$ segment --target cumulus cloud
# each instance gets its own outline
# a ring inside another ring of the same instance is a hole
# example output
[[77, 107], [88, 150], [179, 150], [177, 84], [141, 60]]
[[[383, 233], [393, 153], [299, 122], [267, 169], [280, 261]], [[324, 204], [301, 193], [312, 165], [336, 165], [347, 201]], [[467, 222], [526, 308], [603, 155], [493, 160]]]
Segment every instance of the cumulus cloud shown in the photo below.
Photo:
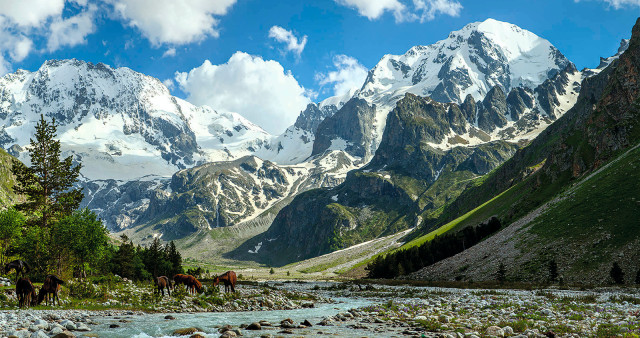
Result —
[[[97, 6], [88, 4], [87, 0], [28, 0], [0, 0], [0, 76], [12, 70], [11, 63], [24, 60], [34, 49], [34, 41], [46, 41], [46, 50], [53, 51], [65, 46], [73, 46], [84, 42], [87, 35], [95, 31], [94, 23]], [[68, 6], [80, 12], [70, 17], [64, 17], [65, 9]]]
[[38, 27], [44, 24], [49, 17], [61, 15], [64, 8], [65, 2], [64, 0], [0, 0], [0, 14], [8, 19], [15, 24], [21, 27]]
[[199, 41], [209, 36], [217, 37], [219, 33], [217, 28], [218, 22], [217, 17], [225, 15], [236, 0], [106, 0], [112, 3], [115, 10], [128, 25], [138, 28], [145, 37], [155, 46], [166, 44], [180, 45]]
[[279, 42], [285, 43], [287, 45], [285, 47], [287, 51], [291, 51], [299, 57], [304, 49], [307, 42], [307, 37], [306, 35], [299, 39], [290, 31], [283, 28], [279, 26], [272, 26], [269, 32], [269, 37], [274, 39]]
[[[631, 6], [639, 6], [640, 8], [640, 0], [599, 0], [603, 2], [604, 2], [613, 7], [616, 9], [620, 9], [624, 7]], [[580, 0], [574, 0], [576, 3], [582, 1]]]
[[463, 8], [461, 4], [454, 0], [414, 0], [414, 5], [416, 10], [419, 14], [419, 18], [421, 22], [433, 20], [438, 14], [442, 14], [447, 15], [454, 17], [459, 16], [460, 12]]
[[267, 60], [241, 52], [236, 52], [225, 64], [214, 65], [208, 60], [198, 67], [188, 72], [177, 72], [175, 79], [181, 90], [187, 94], [187, 100], [197, 105], [207, 105], [218, 111], [238, 113], [273, 134], [278, 134], [295, 122], [296, 118], [310, 101], [304, 89], [290, 73], [285, 71], [277, 61]]
[[316, 74], [316, 79], [321, 86], [328, 85], [333, 85], [334, 95], [339, 96], [343, 95], [355, 89], [359, 89], [363, 84], [366, 79], [368, 72], [367, 68], [358, 62], [355, 58], [345, 55], [338, 55], [334, 57], [333, 63], [335, 68], [336, 69], [325, 74], [322, 73]]
[[371, 20], [375, 20], [382, 16], [386, 12], [390, 12], [394, 15], [396, 22], [411, 21], [419, 20], [421, 22], [433, 20], [437, 14], [442, 14], [452, 16], [458, 16], [463, 7], [457, 0], [413, 0], [412, 5], [407, 5], [408, 0], [401, 1], [399, 0], [334, 0], [339, 4], [358, 10], [359, 14], [366, 17]]
[[163, 81], [162, 80], [163, 85], [169, 89], [170, 91], [174, 89], [175, 87], [174, 81], [171, 79], [167, 79]]
[[95, 31], [94, 14], [98, 8], [94, 5], [90, 5], [88, 9], [74, 16], [64, 19], [60, 17], [54, 20], [50, 26], [50, 35], [47, 44], [47, 49], [50, 51], [54, 51], [66, 46], [70, 47], [80, 44], [86, 43], [85, 37]]
[[176, 55], [176, 49], [174, 48], [170, 48], [164, 52], [162, 56], [163, 58], [168, 57], [172, 57]]

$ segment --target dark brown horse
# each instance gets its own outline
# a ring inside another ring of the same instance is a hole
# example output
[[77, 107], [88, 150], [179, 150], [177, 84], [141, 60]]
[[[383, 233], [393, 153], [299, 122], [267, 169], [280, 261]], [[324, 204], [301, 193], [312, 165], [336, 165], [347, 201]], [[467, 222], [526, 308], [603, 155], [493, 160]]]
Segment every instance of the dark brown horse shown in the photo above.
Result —
[[170, 289], [172, 285], [168, 277], [164, 276], [154, 278], [155, 282], [158, 289], [158, 293], [161, 293], [163, 298], [164, 296], [164, 289], [166, 288], [167, 291], [169, 296], [171, 296]]
[[186, 286], [188, 291], [194, 294], [203, 292], [202, 291], [202, 286], [201, 282], [197, 280], [194, 276], [188, 275], [187, 274], [184, 283]]
[[46, 297], [46, 304], [49, 304], [50, 297], [54, 306], [55, 306], [56, 300], [58, 301], [58, 305], [60, 305], [60, 301], [58, 297], [58, 292], [64, 283], [65, 282], [54, 275], [47, 275], [38, 295], [37, 304], [41, 304]]
[[229, 292], [229, 287], [233, 293], [234, 291], [235, 293], [235, 285], [237, 281], [236, 273], [233, 271], [228, 271], [221, 275], [216, 277], [213, 281], [213, 285], [216, 286], [222, 281], [224, 283], [225, 287], [225, 292]]
[[36, 296], [35, 288], [31, 282], [28, 278], [19, 278], [16, 284], [16, 294], [18, 299], [18, 303], [19, 307], [27, 307], [35, 304]]
[[176, 287], [181, 284], [185, 284], [186, 279], [187, 275], [181, 274], [175, 274], [173, 278], [174, 283], [174, 287]]
[[31, 269], [27, 262], [22, 260], [15, 260], [10, 262], [4, 266], [4, 273], [7, 274], [12, 270], [15, 270], [16, 274], [16, 280], [20, 275], [24, 276], [25, 274], [30, 272]]

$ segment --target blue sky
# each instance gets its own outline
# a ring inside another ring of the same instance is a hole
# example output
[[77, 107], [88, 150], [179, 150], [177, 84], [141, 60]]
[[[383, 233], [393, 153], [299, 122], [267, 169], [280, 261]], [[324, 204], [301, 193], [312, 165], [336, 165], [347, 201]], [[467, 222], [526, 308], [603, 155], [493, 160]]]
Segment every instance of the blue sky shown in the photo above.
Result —
[[[75, 58], [117, 66], [125, 66], [165, 81], [175, 95], [200, 104], [218, 105], [215, 109], [234, 109], [276, 134], [309, 101], [317, 101], [356, 85], [384, 54], [402, 54], [414, 45], [434, 43], [471, 22], [492, 18], [513, 23], [547, 39], [580, 68], [597, 66], [600, 57], [614, 54], [622, 38], [628, 38], [632, 27], [640, 13], [640, 0], [539, 0], [535, 1], [407, 0], [72, 0], [0, 0], [0, 74], [19, 69], [36, 70], [48, 58]], [[265, 127], [277, 109], [291, 110], [285, 121]], [[251, 95], [252, 105], [241, 102], [229, 104], [233, 96]], [[246, 80], [247, 74], [261, 74], [253, 80]]]

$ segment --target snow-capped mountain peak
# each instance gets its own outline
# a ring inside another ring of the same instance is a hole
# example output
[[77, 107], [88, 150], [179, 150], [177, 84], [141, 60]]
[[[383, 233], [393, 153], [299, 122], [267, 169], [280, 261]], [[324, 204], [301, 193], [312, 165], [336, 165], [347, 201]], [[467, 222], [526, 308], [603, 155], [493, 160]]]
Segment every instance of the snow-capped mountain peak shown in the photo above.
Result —
[[74, 59], [46, 61], [36, 72], [21, 70], [0, 78], [0, 145], [25, 160], [24, 148], [28, 143], [41, 113], [50, 119], [55, 118], [58, 125], [58, 135], [66, 155], [74, 155], [78, 159], [85, 159], [82, 175], [90, 179], [132, 179], [151, 174], [163, 176], [169, 176], [180, 169], [192, 166], [199, 162], [230, 159], [250, 154], [272, 137], [263, 130], [237, 114], [221, 114], [208, 107], [198, 107], [170, 95], [169, 91], [159, 80], [124, 67], [116, 69], [101, 63], [95, 64]]

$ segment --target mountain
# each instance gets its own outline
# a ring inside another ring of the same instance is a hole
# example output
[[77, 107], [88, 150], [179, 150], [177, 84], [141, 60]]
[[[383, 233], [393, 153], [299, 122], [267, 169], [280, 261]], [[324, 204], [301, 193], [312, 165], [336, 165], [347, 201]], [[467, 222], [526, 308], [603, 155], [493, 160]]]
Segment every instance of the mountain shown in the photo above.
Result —
[[443, 212], [442, 222], [488, 202], [466, 216], [453, 230], [458, 230], [490, 215], [496, 215], [508, 225], [500, 232], [485, 241], [459, 254], [413, 274], [413, 278], [428, 279], [463, 279], [484, 280], [493, 278], [499, 264], [505, 264], [509, 280], [548, 281], [548, 263], [555, 262], [564, 281], [572, 283], [605, 284], [610, 282], [608, 272], [615, 261], [624, 267], [627, 282], [633, 279], [639, 268], [637, 246], [640, 241], [639, 224], [635, 212], [638, 208], [637, 192], [640, 187], [637, 167], [640, 163], [640, 75], [640, 18], [633, 29], [631, 41], [622, 43], [620, 53], [606, 62], [594, 76], [584, 81], [577, 103], [571, 110], [537, 137], [530, 145], [518, 151], [512, 158], [486, 178], [483, 183], [465, 192]]
[[[425, 223], [432, 224], [444, 206], [457, 198], [459, 194], [511, 157], [519, 148], [565, 113], [577, 96], [584, 75], [571, 64], [535, 88], [517, 87], [506, 95], [498, 85], [490, 90], [482, 101], [477, 102], [469, 95], [462, 104], [438, 102], [430, 98], [406, 93], [387, 116], [386, 126], [380, 144], [370, 162], [362, 168], [348, 174], [344, 183], [337, 187], [311, 191], [298, 196], [279, 212], [269, 230], [255, 241], [264, 243], [262, 257], [269, 257], [268, 264], [284, 264], [330, 252]], [[324, 120], [319, 126], [314, 147], [323, 140], [322, 127], [328, 125], [340, 125], [344, 127], [340, 136], [351, 135], [364, 139], [371, 136], [371, 130], [363, 127], [373, 115], [373, 110], [365, 100], [353, 98], [331, 117]], [[345, 151], [362, 155], [366, 150], [355, 148], [354, 144], [346, 143]], [[272, 258], [277, 251], [279, 260]]]
[[25, 161], [23, 146], [27, 145], [39, 115], [43, 114], [48, 118], [55, 118], [58, 125], [58, 134], [65, 155], [72, 154], [85, 165], [81, 174], [88, 179], [113, 179], [128, 180], [150, 175], [169, 176], [174, 172], [200, 162], [225, 159], [250, 153], [269, 138], [268, 134], [237, 114], [220, 114], [207, 107], [198, 107], [170, 95], [168, 89], [158, 80], [123, 67], [115, 69], [103, 64], [94, 64], [73, 59], [47, 61], [35, 72], [20, 70], [0, 78], [0, 145]]
[[[386, 121], [386, 116], [406, 93], [429, 97], [440, 102], [452, 102], [460, 104], [471, 99], [480, 101], [496, 87], [506, 94], [517, 88], [524, 90], [533, 90], [569, 66], [570, 62], [553, 46], [547, 41], [528, 31], [508, 23], [488, 19], [487, 21], [468, 24], [462, 30], [451, 32], [447, 38], [429, 46], [414, 46], [403, 55], [385, 55], [375, 67], [371, 69], [363, 86], [354, 94], [354, 98], [365, 100], [376, 111], [367, 117], [364, 129], [370, 131], [371, 144], [366, 144], [368, 159], [373, 155], [382, 137]], [[326, 137], [340, 144], [357, 144], [361, 140], [345, 138], [337, 130]], [[314, 148], [314, 154], [327, 147], [332, 143], [322, 138], [322, 144]], [[562, 108], [565, 112], [574, 101], [570, 100], [562, 100]], [[489, 131], [496, 129], [492, 124], [481, 124]], [[505, 120], [498, 122], [498, 129], [505, 127]], [[580, 76], [576, 76], [571, 82], [580, 82]], [[527, 135], [531, 138], [536, 135]]]

